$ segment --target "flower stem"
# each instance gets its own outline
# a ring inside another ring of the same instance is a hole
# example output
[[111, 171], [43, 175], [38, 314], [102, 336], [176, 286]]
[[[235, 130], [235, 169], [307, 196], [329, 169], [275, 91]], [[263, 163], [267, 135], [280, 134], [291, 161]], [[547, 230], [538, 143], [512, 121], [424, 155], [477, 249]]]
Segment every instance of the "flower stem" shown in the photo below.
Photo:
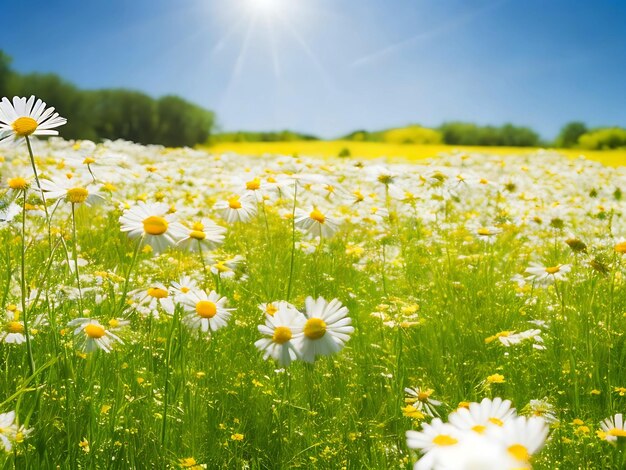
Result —
[[24, 188], [23, 195], [22, 213], [21, 236], [21, 258], [20, 271], [21, 302], [24, 327], [24, 334], [26, 339], [28, 359], [29, 366], [31, 377], [35, 372], [35, 366], [30, 338], [30, 333], [28, 323], [28, 309], [26, 303], [26, 299], [27, 295], [26, 291], [25, 264], [26, 246], [25, 241], [26, 232], [25, 228], [26, 218], [26, 196], [27, 190]]
[[296, 209], [297, 189], [297, 180], [294, 185], [294, 195], [292, 213], [292, 245], [290, 261], [290, 268], [286, 300], [289, 301], [291, 297], [292, 283], [293, 273], [294, 269], [295, 253], [295, 213]]
[[77, 238], [76, 222], [75, 209], [75, 203], [71, 203], [72, 213], [72, 226], [73, 248], [73, 258], [78, 291], [79, 297], [79, 309], [80, 315], [82, 315], [83, 309], [83, 301], [79, 270], [77, 248], [78, 241]]

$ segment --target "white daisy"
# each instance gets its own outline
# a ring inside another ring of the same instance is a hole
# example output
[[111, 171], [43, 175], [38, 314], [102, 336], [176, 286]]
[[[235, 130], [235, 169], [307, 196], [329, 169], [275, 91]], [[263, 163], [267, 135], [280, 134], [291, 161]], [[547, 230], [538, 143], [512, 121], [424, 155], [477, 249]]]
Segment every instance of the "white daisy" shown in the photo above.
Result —
[[276, 360], [281, 366], [287, 366], [298, 357], [296, 346], [292, 340], [300, 336], [307, 321], [303, 314], [291, 306], [286, 302], [276, 302], [279, 306], [278, 310], [271, 314], [267, 314], [265, 325], [259, 325], [257, 330], [266, 337], [256, 341], [255, 346], [264, 353], [263, 359], [267, 360], [270, 356]]
[[219, 201], [214, 205], [214, 209], [220, 210], [223, 218], [229, 223], [242, 222], [246, 222], [256, 215], [257, 211], [257, 203], [253, 196], [247, 196], [234, 195], [223, 201]]
[[99, 193], [99, 187], [95, 185], [86, 183], [72, 178], [58, 178], [51, 180], [44, 179], [40, 180], [41, 189], [46, 192], [47, 199], [54, 199], [63, 200], [68, 203], [75, 204], [80, 204], [84, 203], [89, 206], [102, 199], [102, 197]]
[[201, 221], [192, 223], [189, 228], [185, 227], [187, 231], [187, 235], [177, 243], [177, 247], [191, 251], [195, 251], [199, 250], [201, 245], [209, 249], [213, 249], [224, 242], [226, 228], [220, 226], [208, 218], [203, 218]]
[[16, 424], [14, 423], [15, 419], [15, 411], [11, 411], [7, 413], [0, 414], [0, 442], [4, 448], [6, 452], [10, 452], [12, 449], [12, 443], [14, 440], [17, 433], [18, 428]]
[[157, 319], [159, 316], [159, 311], [162, 310], [169, 315], [173, 315], [175, 307], [174, 302], [167, 288], [162, 283], [154, 283], [146, 290], [138, 290], [131, 293], [137, 301], [136, 310], [140, 313], [145, 316], [151, 315]]
[[108, 330], [95, 319], [85, 318], [78, 318], [69, 322], [68, 325], [71, 328], [75, 328], [74, 333], [82, 350], [89, 353], [101, 349], [107, 353], [111, 352], [113, 344], [116, 341], [123, 344], [123, 341], [115, 334]]
[[340, 221], [335, 218], [323, 213], [319, 209], [314, 207], [309, 213], [299, 208], [296, 208], [295, 213], [295, 223], [296, 227], [300, 228], [313, 235], [314, 236], [322, 236], [326, 238], [331, 237], [338, 229]]
[[126, 211], [119, 219], [122, 232], [128, 232], [129, 238], [138, 238], [143, 237], [145, 243], [151, 246], [155, 252], [160, 252], [175, 244], [179, 240], [187, 235], [187, 230], [179, 223], [175, 221], [176, 216], [169, 213], [170, 208], [168, 204], [162, 203], [151, 203], [139, 202], [137, 205]]
[[355, 330], [351, 325], [351, 320], [348, 316], [348, 309], [342, 305], [340, 301], [336, 299], [327, 302], [324, 298], [320, 297], [316, 300], [308, 296], [305, 302], [306, 309], [305, 313], [307, 320], [303, 328], [303, 334], [294, 340], [297, 346], [300, 356], [304, 361], [312, 363], [317, 356], [329, 355], [340, 351]]
[[434, 390], [430, 389], [420, 389], [419, 387], [411, 388], [406, 387], [404, 390], [407, 395], [405, 399], [405, 403], [412, 405], [419, 411], [431, 417], [440, 416], [435, 407], [440, 406], [443, 402], [430, 398]]
[[601, 437], [610, 442], [615, 442], [619, 439], [623, 441], [626, 436], [626, 423], [623, 419], [623, 415], [619, 413], [612, 416], [614, 417], [607, 418], [601, 422], [601, 426], [602, 432]]
[[500, 442], [506, 449], [511, 458], [515, 461], [517, 468], [530, 468], [530, 460], [531, 456], [541, 449], [548, 435], [549, 429], [545, 419], [538, 417], [516, 417], [506, 421], [501, 428], [488, 428], [487, 435], [495, 440]]
[[222, 297], [213, 290], [208, 294], [202, 290], [195, 290], [189, 292], [186, 297], [181, 299], [181, 303], [184, 309], [188, 314], [183, 318], [183, 322], [191, 329], [196, 329], [203, 333], [211, 331], [215, 331], [227, 325], [229, 319], [234, 308], [226, 308], [225, 305], [227, 301], [227, 297]]
[[31, 135], [58, 135], [58, 131], [52, 129], [66, 124], [66, 119], [61, 117], [55, 112], [53, 107], [46, 109], [46, 103], [32, 96], [30, 98], [20, 97], [14, 97], [12, 103], [5, 96], [0, 103], [0, 140], [6, 139], [12, 135], [16, 138], [23, 137], [27, 137]]
[[515, 417], [515, 409], [511, 407], [511, 401], [497, 397], [492, 400], [488, 398], [484, 398], [480, 403], [470, 403], [468, 408], [460, 408], [449, 415], [448, 419], [449, 423], [461, 430], [466, 431], [472, 431], [479, 434], [483, 434], [489, 427], [494, 426], [501, 427], [509, 420]]
[[529, 274], [526, 279], [539, 285], [546, 285], [551, 284], [557, 280], [562, 281], [567, 279], [566, 275], [571, 269], [571, 265], [567, 264], [563, 265], [559, 264], [555, 266], [545, 266], [535, 262], [531, 262], [529, 267], [524, 271]]

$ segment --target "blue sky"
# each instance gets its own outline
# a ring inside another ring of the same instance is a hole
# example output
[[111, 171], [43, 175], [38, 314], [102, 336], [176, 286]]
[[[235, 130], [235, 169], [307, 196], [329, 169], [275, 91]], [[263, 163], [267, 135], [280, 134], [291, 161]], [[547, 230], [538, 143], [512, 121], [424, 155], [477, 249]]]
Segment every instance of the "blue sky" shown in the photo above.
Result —
[[7, 1], [0, 8], [0, 48], [13, 57], [13, 67], [20, 72], [54, 72], [83, 88], [124, 87], [145, 91], [153, 96], [175, 93], [215, 111], [222, 129], [270, 130], [288, 128], [332, 137], [357, 129], [377, 129], [415, 123], [432, 126], [447, 120], [467, 120], [485, 124], [514, 123], [534, 127], [543, 137], [552, 138], [566, 121], [580, 119], [593, 126], [626, 124], [626, 0], [575, 1], [571, 0], [66, 0], [32, 0], [28, 2]]

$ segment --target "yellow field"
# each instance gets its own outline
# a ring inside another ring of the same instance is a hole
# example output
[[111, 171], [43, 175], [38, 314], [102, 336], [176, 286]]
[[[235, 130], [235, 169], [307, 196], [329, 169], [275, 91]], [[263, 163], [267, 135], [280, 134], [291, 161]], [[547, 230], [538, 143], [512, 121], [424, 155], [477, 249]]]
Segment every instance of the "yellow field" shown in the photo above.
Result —
[[[313, 156], [327, 157], [336, 156], [344, 148], [349, 149], [352, 157], [365, 158], [387, 158], [393, 160], [413, 160], [434, 157], [442, 153], [463, 152], [476, 152], [486, 154], [505, 155], [535, 152], [541, 150], [536, 148], [502, 147], [486, 147], [434, 145], [391, 144], [387, 143], [340, 141], [296, 141], [294, 142], [253, 142], [221, 143], [210, 146], [208, 150], [218, 153], [231, 152], [247, 155], [278, 154], [299, 154]], [[598, 161], [608, 166], [621, 166], [626, 165], [626, 150], [595, 151], [570, 149], [550, 150], [563, 154], [571, 158], [575, 158], [581, 155], [591, 160]]]

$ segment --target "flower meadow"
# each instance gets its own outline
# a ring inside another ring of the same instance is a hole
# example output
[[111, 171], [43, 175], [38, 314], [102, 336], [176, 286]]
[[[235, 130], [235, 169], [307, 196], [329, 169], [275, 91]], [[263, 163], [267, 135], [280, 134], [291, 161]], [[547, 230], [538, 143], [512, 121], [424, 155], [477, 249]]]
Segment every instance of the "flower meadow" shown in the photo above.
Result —
[[456, 152], [411, 164], [355, 159], [318, 159], [289, 155], [244, 156], [112, 141], [101, 143], [62, 140], [63, 119], [48, 105], [33, 97], [0, 101], [0, 296], [1, 302], [0, 461], [4, 468], [326, 468], [419, 469], [624, 468], [626, 435], [626, 278], [625, 170], [545, 152], [500, 156]]

